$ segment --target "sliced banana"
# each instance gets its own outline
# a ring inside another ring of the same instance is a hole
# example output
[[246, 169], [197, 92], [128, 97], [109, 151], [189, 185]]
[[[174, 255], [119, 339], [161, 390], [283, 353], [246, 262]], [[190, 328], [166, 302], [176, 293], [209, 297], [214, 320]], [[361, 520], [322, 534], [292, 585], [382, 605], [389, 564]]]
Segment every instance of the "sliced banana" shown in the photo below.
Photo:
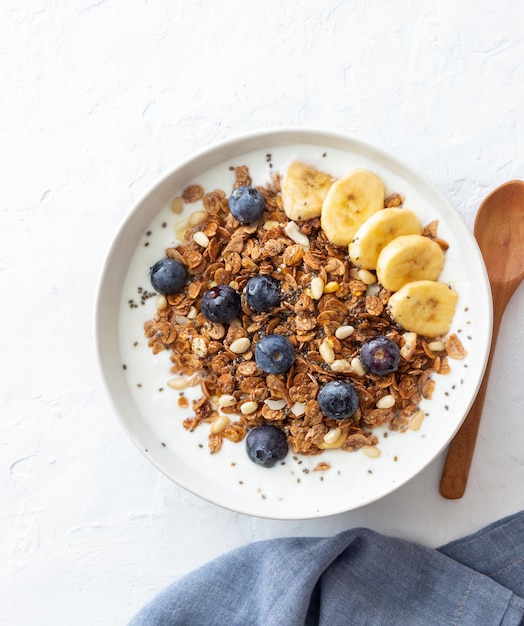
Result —
[[390, 297], [388, 304], [389, 312], [392, 319], [406, 330], [431, 338], [447, 334], [451, 326], [458, 298], [458, 293], [445, 283], [437, 281], [421, 280], [408, 283]]
[[319, 170], [314, 166], [294, 160], [288, 167], [284, 175], [282, 185], [282, 198], [284, 211], [288, 218], [294, 221], [304, 221], [320, 216], [324, 199], [334, 180], [332, 176]]
[[384, 187], [380, 178], [373, 172], [363, 169], [358, 169], [335, 181], [329, 190], [323, 203], [321, 217], [321, 226], [326, 236], [330, 242], [338, 246], [348, 246], [360, 226], [373, 214], [384, 207]]
[[391, 291], [397, 291], [407, 283], [419, 280], [437, 280], [444, 264], [444, 254], [440, 246], [434, 241], [422, 235], [413, 234], [398, 236], [386, 245], [379, 254], [376, 267], [377, 279], [385, 288]]
[[378, 255], [387, 244], [398, 236], [412, 234], [421, 234], [422, 228], [418, 217], [412, 210], [405, 208], [387, 208], [378, 211], [369, 217], [359, 228], [349, 246], [349, 255], [352, 262], [356, 265], [366, 269], [375, 269], [377, 265]]

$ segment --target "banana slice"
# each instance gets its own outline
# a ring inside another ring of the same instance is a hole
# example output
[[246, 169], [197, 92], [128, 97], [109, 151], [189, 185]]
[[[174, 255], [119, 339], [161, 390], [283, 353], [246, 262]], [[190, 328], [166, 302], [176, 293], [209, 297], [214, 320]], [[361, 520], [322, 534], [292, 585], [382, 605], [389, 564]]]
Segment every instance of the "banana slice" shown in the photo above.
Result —
[[382, 249], [391, 241], [398, 236], [412, 234], [421, 234], [422, 228], [417, 215], [408, 208], [387, 208], [378, 211], [369, 217], [359, 228], [349, 246], [349, 255], [351, 260], [355, 265], [367, 269], [376, 269], [378, 257]]
[[321, 226], [326, 236], [330, 242], [338, 246], [348, 246], [360, 226], [373, 214], [384, 207], [384, 187], [380, 178], [374, 173], [368, 170], [358, 169], [335, 181], [329, 190], [322, 206], [321, 221]]
[[383, 248], [378, 257], [376, 271], [378, 281], [387, 289], [391, 291], [397, 291], [404, 285], [415, 280], [437, 280], [444, 264], [444, 254], [440, 246], [434, 241], [422, 235], [413, 234], [399, 236], [394, 239]]
[[319, 170], [313, 166], [302, 162], [295, 161], [289, 165], [284, 175], [282, 185], [282, 198], [284, 211], [288, 218], [294, 221], [304, 221], [320, 216], [324, 199], [334, 180], [332, 176]]
[[441, 282], [428, 280], [421, 280], [408, 283], [390, 297], [388, 304], [389, 312], [392, 319], [406, 330], [414, 332], [420, 335], [432, 338], [447, 334], [449, 332], [455, 311], [458, 298], [458, 293], [446, 284]]

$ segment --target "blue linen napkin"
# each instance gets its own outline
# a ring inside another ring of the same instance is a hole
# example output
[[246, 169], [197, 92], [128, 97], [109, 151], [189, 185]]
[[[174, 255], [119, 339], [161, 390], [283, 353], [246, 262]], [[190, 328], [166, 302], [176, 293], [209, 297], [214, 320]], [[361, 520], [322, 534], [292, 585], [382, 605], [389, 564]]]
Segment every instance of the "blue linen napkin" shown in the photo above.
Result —
[[128, 626], [446, 626], [518, 626], [524, 623], [524, 511], [494, 523], [472, 535], [434, 550], [406, 541], [385, 536], [365, 528], [348, 530], [328, 538], [295, 537], [255, 542], [226, 554], [201, 567], [165, 589], [132, 619]]

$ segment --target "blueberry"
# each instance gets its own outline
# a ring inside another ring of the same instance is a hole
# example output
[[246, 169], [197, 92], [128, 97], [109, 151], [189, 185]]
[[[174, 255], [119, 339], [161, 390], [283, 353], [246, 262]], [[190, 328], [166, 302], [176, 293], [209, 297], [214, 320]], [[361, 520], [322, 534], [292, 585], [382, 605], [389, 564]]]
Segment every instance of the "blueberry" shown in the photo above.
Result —
[[201, 302], [201, 312], [207, 320], [214, 322], [229, 322], [239, 315], [241, 307], [241, 299], [239, 294], [232, 288], [226, 285], [217, 285], [204, 293]]
[[185, 266], [177, 260], [168, 258], [164, 258], [156, 262], [150, 269], [150, 278], [153, 288], [159, 293], [165, 295], [171, 295], [180, 291], [184, 286], [187, 279], [187, 270]]
[[271, 334], [261, 339], [257, 344], [255, 350], [255, 360], [258, 367], [267, 373], [276, 374], [281, 374], [286, 372], [295, 361], [295, 354], [294, 349], [291, 343], [286, 337], [276, 334]]
[[358, 394], [353, 385], [348, 381], [338, 380], [334, 380], [323, 386], [318, 395], [317, 399], [320, 410], [328, 417], [337, 420], [343, 420], [352, 416], [357, 410], [359, 403], [359, 399]]
[[288, 446], [285, 434], [281, 430], [274, 426], [270, 425], [260, 425], [250, 430], [246, 438], [246, 447], [249, 458], [255, 463], [267, 468], [273, 467], [278, 462], [286, 457], [288, 450]]
[[365, 369], [371, 373], [382, 376], [387, 375], [397, 370], [400, 360], [400, 352], [396, 343], [390, 338], [383, 336], [377, 336], [366, 341], [362, 346], [360, 350], [360, 359]]
[[229, 208], [232, 215], [241, 223], [251, 223], [257, 221], [262, 215], [265, 209], [266, 205], [265, 199], [256, 188], [248, 186], [244, 186], [238, 188], [233, 191], [229, 199]]
[[252, 310], [258, 312], [265, 312], [270, 310], [278, 305], [280, 301], [280, 287], [278, 281], [271, 277], [266, 275], [258, 275], [248, 280], [245, 289], [245, 295], [247, 303]]

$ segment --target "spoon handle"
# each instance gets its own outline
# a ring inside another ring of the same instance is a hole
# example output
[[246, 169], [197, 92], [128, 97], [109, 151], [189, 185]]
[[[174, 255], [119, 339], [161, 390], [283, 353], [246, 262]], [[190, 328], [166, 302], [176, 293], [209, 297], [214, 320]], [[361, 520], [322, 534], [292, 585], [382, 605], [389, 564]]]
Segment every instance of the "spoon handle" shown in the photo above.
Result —
[[509, 295], [501, 294], [499, 298], [494, 301], [494, 313], [492, 338], [490, 351], [483, 378], [478, 392], [469, 412], [460, 428], [450, 443], [440, 483], [440, 494], [446, 499], [459, 499], [464, 495], [475, 446], [487, 388], [492, 361], [502, 317]]

